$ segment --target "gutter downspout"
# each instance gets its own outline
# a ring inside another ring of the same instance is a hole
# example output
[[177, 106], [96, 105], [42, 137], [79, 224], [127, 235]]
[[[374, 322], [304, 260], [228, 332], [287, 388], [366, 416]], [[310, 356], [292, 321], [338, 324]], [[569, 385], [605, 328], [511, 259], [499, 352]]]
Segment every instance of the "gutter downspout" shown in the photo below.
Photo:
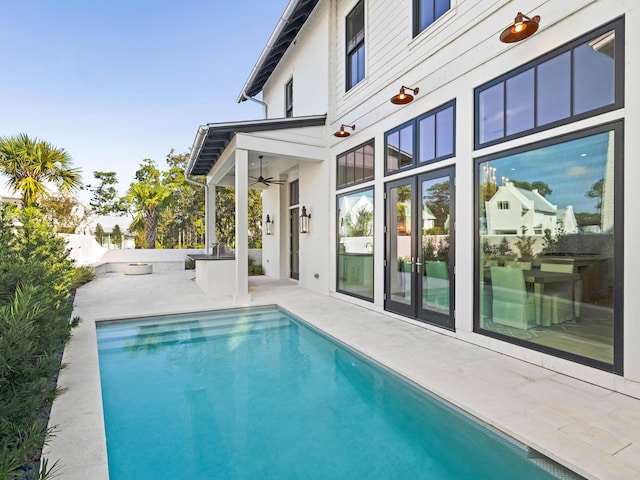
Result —
[[243, 91], [241, 94], [241, 98], [245, 100], [250, 100], [257, 103], [262, 105], [263, 107], [263, 115], [264, 119], [268, 119], [268, 117], [267, 104], [263, 101], [256, 99], [257, 98], [247, 96], [243, 89]]
[[[206, 182], [200, 182], [190, 178], [190, 171], [201, 149], [208, 132], [208, 126], [201, 126], [199, 129], [191, 151], [191, 154], [183, 173], [186, 181], [194, 185], [204, 187], [205, 197], [205, 254], [209, 253], [209, 214], [208, 210], [209, 208], [209, 189]], [[213, 231], [215, 232], [215, 226]]]

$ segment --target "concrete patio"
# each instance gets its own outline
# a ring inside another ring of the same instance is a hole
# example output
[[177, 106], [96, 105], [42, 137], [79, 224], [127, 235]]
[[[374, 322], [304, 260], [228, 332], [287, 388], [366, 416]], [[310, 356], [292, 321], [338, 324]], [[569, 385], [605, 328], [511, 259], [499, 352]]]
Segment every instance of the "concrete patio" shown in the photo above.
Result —
[[[250, 282], [251, 305], [277, 304], [366, 355], [394, 370], [448, 401], [587, 478], [640, 479], [640, 401], [449, 337], [416, 325], [348, 303], [299, 288], [294, 282], [273, 280], [263, 277], [251, 277]], [[108, 472], [95, 329], [95, 321], [100, 320], [235, 307], [232, 298], [208, 298], [195, 283], [193, 270], [154, 273], [150, 275], [126, 276], [119, 272], [107, 273], [79, 289], [76, 296], [74, 314], [80, 316], [82, 320], [64, 354], [64, 362], [68, 365], [59, 378], [60, 396], [53, 405], [50, 423], [58, 431], [43, 453], [50, 463], [60, 459], [62, 479], [71, 480], [107, 480]]]

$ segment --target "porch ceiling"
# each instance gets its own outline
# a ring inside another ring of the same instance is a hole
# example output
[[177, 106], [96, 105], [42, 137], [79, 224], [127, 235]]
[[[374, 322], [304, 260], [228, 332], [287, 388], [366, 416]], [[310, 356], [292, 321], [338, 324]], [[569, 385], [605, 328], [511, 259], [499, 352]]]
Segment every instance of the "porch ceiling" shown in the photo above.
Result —
[[318, 126], [324, 126], [326, 121], [326, 114], [313, 116], [285, 118], [209, 124], [200, 127], [197, 133], [185, 173], [196, 176], [208, 174], [237, 133], [247, 133], [262, 132]]

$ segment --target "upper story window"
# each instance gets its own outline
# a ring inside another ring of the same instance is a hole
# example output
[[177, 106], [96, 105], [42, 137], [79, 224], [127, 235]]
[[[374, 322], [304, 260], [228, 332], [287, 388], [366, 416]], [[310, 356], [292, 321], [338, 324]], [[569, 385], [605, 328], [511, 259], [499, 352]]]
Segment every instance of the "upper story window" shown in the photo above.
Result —
[[360, 0], [357, 4], [347, 16], [346, 21], [346, 90], [349, 90], [363, 79], [365, 75], [365, 40], [364, 17], [364, 0]]
[[475, 111], [476, 118], [475, 147], [479, 148], [609, 111], [623, 107], [623, 19], [598, 29], [504, 75], [475, 89]]
[[452, 157], [455, 153], [455, 101], [447, 103], [387, 132], [385, 136], [385, 158], [387, 174]]
[[291, 78], [285, 86], [285, 117], [290, 118], [288, 117], [293, 117], [293, 78]]
[[450, 0], [413, 0], [414, 10], [414, 36], [416, 36], [428, 27], [450, 9]]
[[373, 179], [374, 177], [374, 140], [370, 141], [342, 154], [337, 157], [337, 188], [345, 187]]

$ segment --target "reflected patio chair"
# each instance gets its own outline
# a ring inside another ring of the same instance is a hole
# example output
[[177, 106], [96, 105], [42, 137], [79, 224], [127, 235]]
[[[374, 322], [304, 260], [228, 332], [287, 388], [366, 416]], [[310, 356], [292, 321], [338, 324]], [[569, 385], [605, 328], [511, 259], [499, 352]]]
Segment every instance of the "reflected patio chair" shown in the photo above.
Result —
[[[544, 297], [549, 299], [551, 307], [550, 312], [552, 324], [558, 324], [579, 317], [579, 303], [582, 297], [582, 280], [553, 283], [545, 284]], [[574, 266], [571, 264], [549, 263], [542, 263], [540, 267], [540, 271], [570, 273], [574, 273]], [[574, 299], [575, 301], [575, 314], [574, 311]]]
[[523, 329], [528, 329], [534, 327], [536, 323], [535, 304], [535, 298], [533, 293], [526, 288], [523, 270], [519, 268], [491, 266], [492, 302], [492, 318], [493, 322], [512, 327]]
[[447, 263], [442, 261], [425, 261], [425, 284], [423, 287], [423, 301], [425, 306], [434, 307], [447, 310], [449, 309], [449, 276]]

